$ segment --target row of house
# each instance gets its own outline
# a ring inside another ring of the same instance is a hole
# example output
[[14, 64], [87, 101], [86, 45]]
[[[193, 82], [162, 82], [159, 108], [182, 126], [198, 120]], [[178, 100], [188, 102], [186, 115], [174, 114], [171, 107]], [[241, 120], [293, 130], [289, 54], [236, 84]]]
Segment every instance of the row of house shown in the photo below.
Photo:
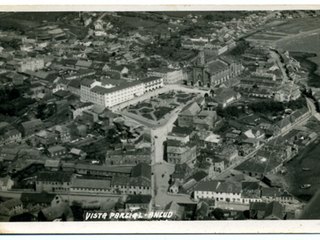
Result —
[[278, 188], [265, 188], [260, 186], [258, 181], [254, 182], [234, 182], [214, 180], [208, 181], [202, 181], [198, 183], [194, 190], [194, 195], [195, 199], [209, 198], [218, 201], [234, 203], [243, 204], [248, 205], [253, 202], [264, 202], [268, 203], [276, 201], [284, 205], [297, 204], [301, 203], [294, 196], [285, 191]]

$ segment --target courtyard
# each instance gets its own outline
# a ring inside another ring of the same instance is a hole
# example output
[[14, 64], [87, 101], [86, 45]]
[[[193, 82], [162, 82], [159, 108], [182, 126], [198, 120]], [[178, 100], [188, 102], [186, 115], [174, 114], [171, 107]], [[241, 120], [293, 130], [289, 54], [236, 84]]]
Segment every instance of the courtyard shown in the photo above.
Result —
[[189, 103], [193, 100], [200, 96], [200, 94], [194, 93], [188, 93], [178, 90], [172, 90], [165, 93], [160, 93], [156, 96], [151, 96], [151, 98], [142, 102], [138, 102], [137, 104], [133, 105], [132, 104], [123, 109], [122, 113], [127, 116], [132, 118], [144, 124], [149, 125], [157, 125], [165, 122], [170, 119], [173, 114], [177, 112], [184, 106]]

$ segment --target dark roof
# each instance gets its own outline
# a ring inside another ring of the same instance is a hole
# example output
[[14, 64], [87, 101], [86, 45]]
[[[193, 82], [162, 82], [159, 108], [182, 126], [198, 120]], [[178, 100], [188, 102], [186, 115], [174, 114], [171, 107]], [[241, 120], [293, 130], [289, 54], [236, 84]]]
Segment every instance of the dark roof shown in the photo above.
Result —
[[62, 90], [58, 90], [57, 92], [53, 93], [53, 95], [63, 98], [67, 97], [70, 93], [68, 91]]
[[216, 180], [212, 180], [210, 181], [204, 181], [198, 182], [200, 183], [196, 186], [195, 191], [216, 191], [217, 187], [219, 183], [220, 182]]
[[173, 127], [172, 132], [172, 133], [179, 134], [183, 134], [190, 135], [193, 131], [193, 129], [192, 128], [184, 127]]
[[70, 86], [71, 87], [80, 89], [80, 85], [81, 81], [78, 79], [73, 79], [75, 80], [71, 80], [68, 85], [68, 88]]
[[111, 180], [101, 179], [74, 179], [72, 185], [73, 188], [81, 188], [98, 189], [110, 189]]
[[198, 104], [195, 102], [193, 102], [187, 105], [187, 106], [183, 108], [179, 114], [180, 117], [180, 115], [183, 116], [194, 116], [199, 113], [201, 109], [200, 108]]
[[126, 204], [143, 204], [150, 203], [150, 202], [152, 198], [152, 196], [150, 195], [128, 195], [126, 202]]
[[60, 63], [62, 64], [71, 65], [75, 65], [76, 64], [78, 60], [76, 59], [61, 59]]
[[[272, 160], [271, 158], [265, 161], [264, 162], [256, 159], [250, 159], [242, 163], [235, 168], [235, 170], [242, 171], [247, 171], [259, 173], [263, 173], [261, 174], [267, 173], [272, 170], [276, 167], [280, 165], [282, 163]], [[270, 152], [265, 151], [268, 158], [269, 157], [270, 157]], [[278, 155], [275, 153], [273, 154], [271, 154], [271, 157], [275, 157]]]
[[32, 193], [22, 192], [21, 196], [20, 198], [23, 203], [27, 205], [29, 203], [43, 203], [50, 204], [57, 194], [52, 194], [48, 193], [45, 191], [44, 191], [40, 193]]
[[133, 166], [131, 173], [131, 177], [138, 177], [143, 176], [147, 178], [151, 178], [151, 166], [147, 165], [149, 164], [142, 163], [137, 164], [134, 168]]
[[202, 180], [208, 176], [209, 175], [205, 172], [203, 171], [199, 171], [197, 172], [190, 177], [187, 181], [187, 182], [192, 179], [194, 179], [198, 182]]
[[245, 190], [243, 189], [250, 190], [258, 190], [260, 186], [259, 181], [254, 181], [256, 182], [244, 182], [240, 183], [242, 184], [242, 189]]
[[132, 171], [132, 167], [114, 166], [95, 165], [93, 164], [83, 164], [77, 163], [75, 167], [77, 169], [85, 170], [100, 171], [110, 172], [125, 173], [129, 173]]
[[281, 195], [280, 189], [278, 188], [262, 188], [261, 195], [261, 196], [272, 197], [280, 197]]
[[72, 177], [72, 173], [64, 172], [39, 172], [37, 175], [37, 181], [55, 182], [70, 182]]
[[265, 202], [250, 202], [250, 208], [248, 209], [252, 210], [256, 210], [265, 211], [267, 203]]
[[265, 218], [270, 217], [272, 218], [283, 219], [283, 206], [278, 202], [274, 201], [268, 204], [267, 204], [265, 212]]

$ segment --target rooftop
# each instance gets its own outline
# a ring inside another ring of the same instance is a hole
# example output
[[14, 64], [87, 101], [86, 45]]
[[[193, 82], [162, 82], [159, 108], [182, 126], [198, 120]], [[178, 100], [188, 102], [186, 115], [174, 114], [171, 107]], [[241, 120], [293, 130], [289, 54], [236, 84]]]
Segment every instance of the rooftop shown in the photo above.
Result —
[[64, 172], [49, 172], [45, 171], [47, 172], [39, 172], [37, 175], [37, 181], [54, 182], [70, 182], [72, 177], [72, 173]]
[[77, 178], [73, 180], [72, 187], [75, 188], [80, 188], [97, 189], [110, 189], [111, 185], [111, 181], [106, 179], [81, 179]]
[[150, 195], [128, 195], [126, 202], [126, 204], [146, 204], [150, 203], [150, 200], [151, 202], [152, 196]]

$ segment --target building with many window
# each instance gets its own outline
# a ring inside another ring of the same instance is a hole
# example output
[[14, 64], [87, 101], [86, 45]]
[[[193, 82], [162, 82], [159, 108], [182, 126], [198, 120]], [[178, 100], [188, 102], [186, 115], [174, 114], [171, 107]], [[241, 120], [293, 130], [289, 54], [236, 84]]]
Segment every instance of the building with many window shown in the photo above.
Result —
[[163, 82], [162, 78], [149, 78], [145, 79], [129, 82], [120, 80], [106, 79], [99, 81], [88, 79], [84, 79], [81, 83], [80, 87], [81, 101], [86, 102], [90, 102], [107, 107], [111, 107], [113, 106], [132, 99], [135, 97], [143, 95], [147, 91], [156, 89], [163, 86]]
[[45, 191], [50, 192], [68, 192], [70, 188], [73, 178], [73, 174], [69, 172], [50, 172], [46, 171], [44, 172], [40, 172], [37, 174], [36, 185], [36, 191], [39, 192]]
[[174, 83], [180, 81], [184, 79], [184, 75], [182, 70], [180, 69], [161, 68], [157, 69], [153, 69], [149, 71], [148, 71], [147, 75], [150, 77], [152, 76], [159, 77], [163, 78], [163, 82], [166, 84]]

